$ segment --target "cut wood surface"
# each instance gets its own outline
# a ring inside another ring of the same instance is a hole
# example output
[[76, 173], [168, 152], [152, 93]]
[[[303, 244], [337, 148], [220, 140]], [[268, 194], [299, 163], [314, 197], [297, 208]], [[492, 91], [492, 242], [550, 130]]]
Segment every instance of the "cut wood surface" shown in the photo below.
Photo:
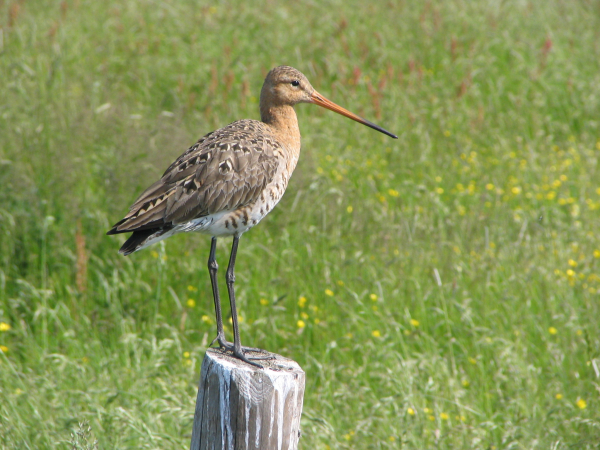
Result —
[[[248, 449], [275, 450], [297, 450], [300, 433], [300, 422], [305, 384], [305, 373], [296, 362], [276, 354], [268, 353], [273, 359], [256, 361], [265, 367], [261, 369], [229, 356], [222, 349], [207, 349], [202, 366], [192, 434], [191, 450], [244, 450]], [[250, 353], [249, 357], [263, 355], [264, 353]]]

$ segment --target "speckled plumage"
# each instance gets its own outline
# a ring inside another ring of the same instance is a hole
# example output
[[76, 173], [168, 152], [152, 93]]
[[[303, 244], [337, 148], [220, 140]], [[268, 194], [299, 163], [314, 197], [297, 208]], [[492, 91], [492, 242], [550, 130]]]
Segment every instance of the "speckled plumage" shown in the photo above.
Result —
[[256, 224], [269, 212], [282, 197], [297, 160], [291, 151], [279, 142], [265, 123], [253, 120], [240, 120], [204, 136], [184, 153], [168, 168], [160, 179], [141, 194], [131, 207], [126, 217], [113, 227], [113, 233], [132, 231], [136, 232], [122, 248], [125, 255], [179, 232], [198, 231], [215, 236], [223, 236], [243, 233]]

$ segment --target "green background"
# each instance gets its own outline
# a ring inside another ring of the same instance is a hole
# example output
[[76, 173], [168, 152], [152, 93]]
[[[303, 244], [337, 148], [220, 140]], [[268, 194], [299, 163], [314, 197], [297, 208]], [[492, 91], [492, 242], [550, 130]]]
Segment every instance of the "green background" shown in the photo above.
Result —
[[[597, 235], [600, 222], [600, 3], [596, 1], [299, 1], [293, 2], [93, 1], [0, 1], [0, 448], [91, 448], [96, 438], [100, 448], [181, 449], [189, 447], [199, 371], [205, 348], [216, 334], [207, 266], [209, 237], [183, 234], [127, 258], [116, 253], [124, 238], [104, 236], [136, 197], [200, 136], [240, 118], [258, 118], [258, 95], [267, 70], [282, 63], [299, 68], [326, 97], [398, 134], [397, 141], [311, 104], [296, 107], [304, 142], [300, 161], [284, 198], [270, 215], [241, 239], [236, 269], [242, 343], [275, 351], [298, 361], [307, 374], [301, 444], [302, 449], [505, 449], [598, 449], [600, 440], [600, 242]], [[218, 250], [222, 282], [230, 243], [221, 238]]]

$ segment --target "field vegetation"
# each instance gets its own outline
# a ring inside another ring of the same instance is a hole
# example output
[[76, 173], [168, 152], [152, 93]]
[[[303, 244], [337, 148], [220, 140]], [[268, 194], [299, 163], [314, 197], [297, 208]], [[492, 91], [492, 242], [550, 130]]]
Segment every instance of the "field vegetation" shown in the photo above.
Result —
[[[109, 449], [183, 449], [189, 446], [200, 364], [215, 331], [210, 283], [206, 267], [210, 238], [200, 235], [180, 235], [127, 258], [116, 253], [124, 238], [104, 236], [140, 192], [153, 182], [177, 156], [202, 135], [240, 118], [258, 118], [258, 95], [267, 70], [282, 63], [297, 67], [328, 98], [400, 135], [397, 141], [313, 105], [297, 106], [304, 151], [283, 201], [260, 225], [242, 237], [236, 268], [242, 341], [296, 359], [308, 374], [301, 449], [600, 449], [600, 4], [597, 0], [392, 2], [344, 1], [257, 2], [168, 0], [96, 1], [0, 0], [0, 449], [92, 448]], [[217, 252], [224, 269], [231, 240], [221, 239]]]

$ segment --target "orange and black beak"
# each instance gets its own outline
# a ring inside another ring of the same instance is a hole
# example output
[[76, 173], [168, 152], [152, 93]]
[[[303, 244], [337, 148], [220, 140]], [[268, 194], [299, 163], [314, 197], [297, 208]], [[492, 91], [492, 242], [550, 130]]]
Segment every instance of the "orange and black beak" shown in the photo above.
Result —
[[374, 129], [391, 137], [398, 140], [398, 137], [390, 132], [375, 124], [358, 116], [336, 104], [326, 98], [320, 94], [316, 91], [314, 91], [311, 96], [311, 103], [313, 103], [342, 115], [360, 123]]

